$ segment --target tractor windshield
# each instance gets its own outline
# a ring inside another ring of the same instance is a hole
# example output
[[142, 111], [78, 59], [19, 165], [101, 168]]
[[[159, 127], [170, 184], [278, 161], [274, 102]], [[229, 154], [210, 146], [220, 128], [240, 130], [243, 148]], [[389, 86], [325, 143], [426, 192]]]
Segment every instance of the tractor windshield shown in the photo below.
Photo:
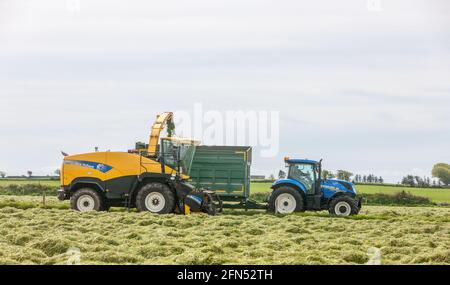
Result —
[[163, 150], [160, 155], [166, 165], [175, 169], [180, 166], [181, 174], [189, 175], [192, 162], [195, 152], [196, 146], [200, 143], [197, 141], [184, 139], [174, 138], [162, 138], [161, 141], [161, 150]]
[[300, 182], [305, 185], [306, 188], [309, 193], [313, 193], [314, 191], [315, 175], [315, 168], [313, 164], [298, 163], [294, 163], [289, 166], [289, 178], [296, 180]]

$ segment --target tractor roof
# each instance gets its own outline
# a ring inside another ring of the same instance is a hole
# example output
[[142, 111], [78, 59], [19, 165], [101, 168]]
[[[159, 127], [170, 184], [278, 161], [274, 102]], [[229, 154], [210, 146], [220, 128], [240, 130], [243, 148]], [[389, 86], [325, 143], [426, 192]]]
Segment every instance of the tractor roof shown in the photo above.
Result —
[[305, 159], [288, 159], [287, 162], [290, 163], [297, 163], [312, 164], [316, 164], [317, 162], [317, 161]]

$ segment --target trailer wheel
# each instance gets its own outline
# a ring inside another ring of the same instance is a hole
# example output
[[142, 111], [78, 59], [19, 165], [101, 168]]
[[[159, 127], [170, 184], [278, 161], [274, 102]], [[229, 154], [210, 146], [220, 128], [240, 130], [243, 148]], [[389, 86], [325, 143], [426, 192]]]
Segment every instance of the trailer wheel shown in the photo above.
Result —
[[348, 196], [338, 196], [331, 201], [329, 208], [329, 213], [333, 215], [343, 216], [347, 216], [354, 215], [358, 214], [359, 208], [358, 210], [357, 202], [352, 198]]
[[269, 198], [268, 209], [271, 212], [285, 214], [296, 212], [304, 211], [304, 203], [302, 195], [295, 189], [287, 186], [283, 186], [273, 191]]
[[136, 197], [136, 206], [139, 211], [147, 211], [158, 214], [166, 214], [174, 212], [175, 206], [175, 197], [173, 192], [167, 185], [160, 183], [149, 183], [142, 187], [139, 191]]
[[71, 196], [70, 201], [71, 208], [81, 212], [98, 211], [102, 210], [104, 206], [103, 207], [104, 202], [102, 198], [97, 191], [90, 188], [82, 188], [78, 190]]

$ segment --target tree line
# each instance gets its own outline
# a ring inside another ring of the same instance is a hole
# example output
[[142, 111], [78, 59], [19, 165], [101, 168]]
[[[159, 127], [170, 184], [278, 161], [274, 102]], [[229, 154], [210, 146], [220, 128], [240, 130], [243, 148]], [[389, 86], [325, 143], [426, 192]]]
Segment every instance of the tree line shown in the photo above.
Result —
[[[421, 177], [414, 175], [409, 174], [403, 177], [399, 184], [405, 185], [413, 187], [440, 187], [443, 185], [450, 185], [450, 165], [445, 163], [438, 163], [433, 166], [432, 173], [432, 177], [437, 178], [437, 180], [433, 179], [429, 177]], [[331, 171], [323, 169], [322, 172], [322, 177], [326, 179], [336, 178], [341, 180], [350, 181], [356, 183], [384, 183], [383, 177], [372, 174], [367, 175], [355, 174], [349, 171], [345, 170], [337, 170], [335, 174]]]
[[[27, 175], [21, 175], [20, 177], [29, 178], [35, 177], [33, 176], [33, 172], [30, 170], [28, 170], [26, 174]], [[7, 173], [4, 171], [0, 171], [0, 178], [4, 178], [8, 177]], [[60, 169], [56, 169], [53, 173], [54, 175], [59, 176], [60, 176]], [[20, 176], [9, 176], [12, 177], [18, 177]], [[46, 175], [49, 176], [51, 175]]]
[[330, 179], [334, 178], [342, 180], [349, 181], [356, 183], [384, 183], [384, 179], [380, 176], [377, 176], [373, 174], [365, 175], [356, 174], [356, 175], [349, 171], [345, 170], [337, 170], [335, 174], [331, 171], [327, 170], [322, 170], [322, 177], [326, 179]]

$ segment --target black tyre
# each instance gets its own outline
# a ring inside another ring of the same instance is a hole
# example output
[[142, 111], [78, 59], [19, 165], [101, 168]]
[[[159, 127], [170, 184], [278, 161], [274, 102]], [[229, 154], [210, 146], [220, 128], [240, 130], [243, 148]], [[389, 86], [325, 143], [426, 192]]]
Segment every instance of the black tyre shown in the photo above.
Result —
[[81, 188], [72, 195], [70, 199], [70, 204], [72, 209], [82, 212], [96, 211], [100, 211], [103, 209], [104, 205], [103, 197], [99, 193], [93, 189], [89, 188]]
[[109, 211], [111, 207], [111, 206], [106, 200], [103, 204], [103, 206], [101, 210], [102, 211]]
[[339, 196], [331, 200], [329, 207], [329, 213], [333, 215], [344, 216], [356, 215], [359, 211], [358, 206], [358, 202], [354, 199], [348, 196]]
[[217, 207], [213, 204], [209, 204], [206, 208], [205, 210], [208, 215], [212, 215], [213, 216], [217, 214]]
[[150, 183], [143, 186], [139, 191], [136, 197], [136, 208], [140, 211], [147, 211], [158, 214], [164, 214], [173, 213], [176, 205], [175, 200], [175, 196], [173, 192], [167, 185], [160, 183]]
[[272, 192], [269, 198], [268, 205], [268, 209], [270, 212], [286, 214], [296, 212], [304, 211], [304, 201], [302, 196], [297, 189], [287, 186], [283, 186], [278, 188]]

